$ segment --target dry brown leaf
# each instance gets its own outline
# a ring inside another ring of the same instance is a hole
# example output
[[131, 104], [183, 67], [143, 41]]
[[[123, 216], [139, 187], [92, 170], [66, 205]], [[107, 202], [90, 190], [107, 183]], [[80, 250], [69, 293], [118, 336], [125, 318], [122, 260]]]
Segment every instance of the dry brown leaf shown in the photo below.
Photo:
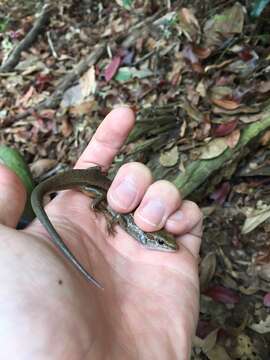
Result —
[[30, 86], [27, 92], [18, 100], [17, 104], [18, 105], [16, 106], [21, 105], [26, 108], [28, 107], [30, 99], [32, 98], [35, 92], [35, 90], [34, 86]]
[[81, 92], [83, 97], [83, 98], [87, 98], [90, 94], [94, 94], [97, 86], [95, 78], [95, 70], [94, 66], [91, 66], [84, 74], [80, 79]]
[[213, 98], [211, 99], [214, 104], [224, 109], [229, 110], [234, 110], [240, 107], [241, 103], [240, 105], [237, 101], [229, 99], [221, 99]]
[[210, 252], [204, 257], [200, 264], [200, 285], [201, 291], [205, 290], [208, 286], [215, 273], [216, 267], [216, 255], [214, 252]]
[[269, 130], [267, 131], [266, 131], [264, 135], [261, 137], [260, 141], [259, 141], [262, 146], [265, 146], [269, 144], [270, 142], [270, 130]]
[[67, 138], [72, 134], [73, 130], [72, 124], [70, 122], [65, 116], [62, 120], [62, 123], [60, 127], [61, 132], [63, 136], [63, 137]]
[[223, 44], [226, 38], [228, 38], [235, 34], [241, 34], [243, 30], [245, 15], [244, 7], [237, 1], [232, 7], [225, 9], [222, 13], [214, 15], [214, 17], [207, 21], [204, 27], [205, 41], [206, 46], [219, 46]]
[[74, 106], [70, 108], [69, 112], [73, 115], [76, 116], [80, 116], [90, 114], [92, 110], [96, 107], [96, 101], [92, 99], [91, 100], [85, 101], [80, 104]]
[[226, 142], [228, 146], [228, 147], [232, 149], [236, 147], [239, 142], [241, 135], [240, 129], [237, 129], [225, 137], [226, 138]]
[[196, 42], [200, 34], [200, 26], [198, 22], [191, 9], [186, 8], [182, 8], [179, 12], [179, 17], [180, 25], [182, 28], [183, 32], [188, 39], [189, 41]]

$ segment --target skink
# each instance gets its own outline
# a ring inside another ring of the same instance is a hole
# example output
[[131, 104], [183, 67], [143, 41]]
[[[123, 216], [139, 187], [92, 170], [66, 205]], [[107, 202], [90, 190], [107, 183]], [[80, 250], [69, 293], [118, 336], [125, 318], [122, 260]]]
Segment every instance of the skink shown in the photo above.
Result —
[[[119, 214], [109, 207], [106, 200], [106, 194], [111, 182], [101, 171], [100, 167], [97, 166], [86, 169], [72, 169], [56, 175], [42, 182], [36, 186], [31, 195], [31, 201], [32, 207], [37, 217], [48, 232], [53, 242], [67, 259], [73, 264], [78, 271], [82, 273], [87, 280], [102, 289], [101, 284], [87, 271], [75, 257], [65, 244], [48, 217], [43, 207], [43, 199], [46, 194], [72, 188], [78, 189], [89, 196], [94, 199], [92, 207], [97, 210], [102, 211], [106, 217], [110, 219], [113, 224], [117, 223], [131, 236], [145, 247], [149, 249], [163, 251], [176, 251], [178, 248], [175, 238], [163, 230], [155, 232], [145, 232], [136, 225], [132, 214]], [[112, 229], [111, 222], [108, 228]]]

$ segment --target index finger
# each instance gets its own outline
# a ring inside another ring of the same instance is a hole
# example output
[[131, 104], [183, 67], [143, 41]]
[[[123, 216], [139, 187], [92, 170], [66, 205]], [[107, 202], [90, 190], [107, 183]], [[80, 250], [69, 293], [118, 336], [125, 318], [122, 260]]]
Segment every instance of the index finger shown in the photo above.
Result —
[[121, 148], [133, 127], [135, 122], [135, 117], [133, 111], [127, 107], [120, 107], [111, 111], [105, 118], [97, 129], [90, 142], [76, 163], [75, 168], [81, 168], [81, 169], [90, 167], [94, 165], [99, 165], [103, 169], [108, 169], [114, 158]]

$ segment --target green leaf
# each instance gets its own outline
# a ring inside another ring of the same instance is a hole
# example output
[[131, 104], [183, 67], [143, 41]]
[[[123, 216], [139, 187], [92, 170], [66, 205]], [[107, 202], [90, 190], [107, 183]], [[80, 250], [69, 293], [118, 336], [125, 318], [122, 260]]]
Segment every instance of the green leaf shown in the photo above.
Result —
[[125, 82], [135, 78], [144, 78], [150, 76], [154, 75], [153, 74], [149, 69], [137, 70], [136, 68], [128, 67], [120, 67], [118, 71], [116, 77], [115, 75], [115, 80], [119, 81], [120, 82]]
[[128, 80], [132, 79], [132, 73], [131, 68], [125, 67], [123, 67], [119, 69], [115, 77], [115, 80], [122, 82], [128, 81]]
[[254, 17], [259, 17], [263, 11], [270, 1], [270, 0], [257, 0], [253, 5], [251, 12], [251, 16]]
[[30, 196], [32, 191], [34, 187], [34, 183], [29, 168], [21, 154], [16, 149], [10, 148], [6, 146], [0, 146], [0, 162], [8, 167], [17, 174], [17, 175], [21, 180], [25, 187], [27, 192], [27, 203], [23, 215], [26, 219], [30, 220], [34, 217], [31, 206], [30, 201]]
[[3, 18], [5, 19], [1, 19], [0, 22], [0, 33], [5, 32], [7, 28], [9, 21], [9, 19], [7, 18]]
[[128, 9], [132, 6], [133, 0], [123, 0], [123, 6]]
[[130, 10], [132, 6], [133, 2], [133, 0], [115, 0], [118, 5], [125, 8], [125, 9]]

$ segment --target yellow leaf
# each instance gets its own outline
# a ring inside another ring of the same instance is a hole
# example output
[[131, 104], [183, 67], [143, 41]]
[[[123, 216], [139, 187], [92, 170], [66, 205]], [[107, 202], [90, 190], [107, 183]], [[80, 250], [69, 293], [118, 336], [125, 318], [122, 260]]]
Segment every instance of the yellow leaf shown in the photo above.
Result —
[[201, 149], [201, 152], [200, 159], [206, 159], [204, 160], [215, 158], [221, 155], [228, 147], [228, 145], [226, 141], [226, 138], [218, 138], [209, 142], [206, 146]]

